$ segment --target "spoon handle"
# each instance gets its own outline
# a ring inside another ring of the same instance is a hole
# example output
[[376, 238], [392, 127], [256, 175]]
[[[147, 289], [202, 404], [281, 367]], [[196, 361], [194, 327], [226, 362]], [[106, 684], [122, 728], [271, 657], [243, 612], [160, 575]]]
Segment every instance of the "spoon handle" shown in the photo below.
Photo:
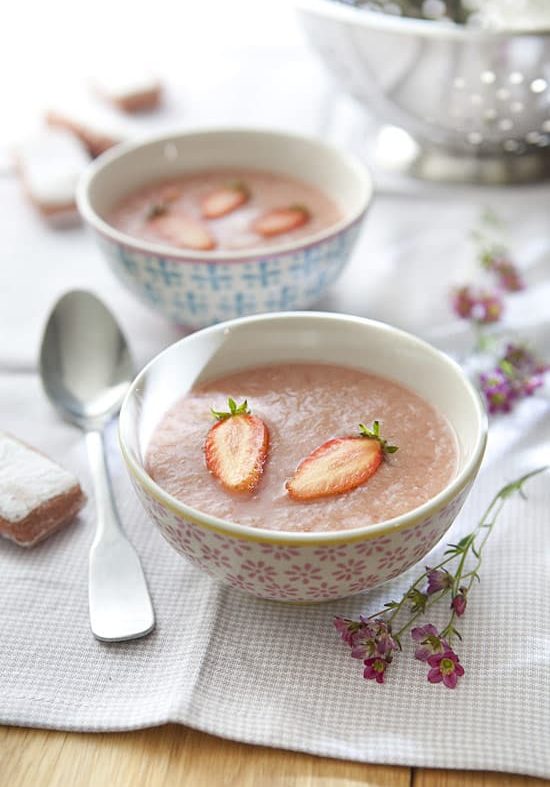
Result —
[[103, 434], [99, 431], [86, 432], [86, 443], [94, 486], [97, 521], [96, 533], [89, 555], [89, 605], [91, 629], [97, 639], [105, 641], [120, 641], [134, 639], [145, 635], [151, 631], [155, 624], [154, 614], [144, 575], [138, 555], [124, 534], [114, 502], [104, 448]]

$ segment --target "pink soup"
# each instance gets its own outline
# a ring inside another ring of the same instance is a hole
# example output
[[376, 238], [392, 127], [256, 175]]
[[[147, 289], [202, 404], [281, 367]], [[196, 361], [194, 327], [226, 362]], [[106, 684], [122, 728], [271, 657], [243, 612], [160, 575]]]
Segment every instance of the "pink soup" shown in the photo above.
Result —
[[274, 246], [311, 236], [337, 223], [343, 217], [340, 208], [332, 199], [315, 187], [299, 180], [279, 174], [254, 170], [223, 169], [198, 172], [147, 186], [125, 197], [107, 218], [111, 225], [128, 235], [154, 243], [204, 251], [221, 250], [246, 250]]
[[[282, 531], [318, 531], [348, 530], [389, 519], [417, 507], [437, 494], [456, 474], [458, 454], [456, 438], [446, 419], [417, 394], [395, 382], [351, 368], [320, 364], [275, 364], [241, 371], [196, 387], [165, 414], [155, 430], [147, 450], [146, 467], [151, 477], [175, 498], [205, 513], [246, 525]], [[382, 437], [399, 447], [398, 452], [386, 456], [376, 473], [365, 483], [350, 492], [309, 502], [293, 501], [287, 493], [284, 485], [303, 458], [329, 438], [357, 434], [359, 421], [369, 425], [379, 420]], [[209, 408], [226, 411], [228, 396], [240, 401], [247, 399], [252, 412], [264, 420], [270, 431], [270, 450], [259, 485], [253, 494], [228, 492], [209, 472], [205, 464], [204, 447], [205, 438], [214, 421]]]

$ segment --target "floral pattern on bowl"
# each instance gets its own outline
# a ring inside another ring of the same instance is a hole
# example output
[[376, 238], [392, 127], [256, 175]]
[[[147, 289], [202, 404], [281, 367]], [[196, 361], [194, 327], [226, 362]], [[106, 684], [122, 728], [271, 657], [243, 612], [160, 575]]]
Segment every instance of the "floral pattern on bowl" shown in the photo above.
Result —
[[322, 545], [316, 543], [294, 545], [268, 541], [268, 537], [258, 536], [258, 540], [247, 540], [213, 530], [177, 514], [161, 503], [145, 488], [133, 478], [135, 489], [144, 507], [165, 538], [176, 551], [214, 578], [261, 598], [280, 601], [317, 602], [349, 596], [373, 588], [398, 575], [427, 555], [447, 530], [462, 506], [470, 488], [470, 484], [438, 512], [417, 522], [405, 529], [394, 531], [389, 530], [370, 538], [367, 532], [359, 541], [353, 531], [341, 531], [341, 543]]

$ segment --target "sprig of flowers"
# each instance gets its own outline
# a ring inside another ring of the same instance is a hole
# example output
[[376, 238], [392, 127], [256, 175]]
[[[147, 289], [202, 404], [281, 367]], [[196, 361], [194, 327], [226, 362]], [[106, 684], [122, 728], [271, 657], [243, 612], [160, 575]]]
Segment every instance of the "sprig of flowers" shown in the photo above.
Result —
[[488, 372], [484, 372], [479, 375], [479, 381], [481, 390], [484, 395], [490, 413], [505, 413], [510, 412], [516, 402], [521, 399], [532, 395], [539, 388], [543, 386], [545, 373], [550, 369], [549, 365], [543, 362], [524, 346], [517, 344], [508, 344], [502, 356], [497, 359], [496, 367]]
[[[399, 600], [388, 601], [382, 610], [367, 616], [360, 615], [358, 620], [336, 616], [333, 623], [341, 638], [351, 649], [351, 656], [364, 662], [364, 679], [384, 683], [387, 671], [397, 653], [403, 650], [402, 639], [408, 631], [415, 646], [414, 658], [428, 664], [427, 680], [432, 683], [440, 683], [453, 690], [464, 673], [464, 669], [453, 647], [454, 640], [463, 638], [457, 628], [457, 620], [464, 615], [474, 583], [480, 580], [479, 572], [482, 562], [482, 552], [506, 501], [517, 492], [524, 497], [523, 486], [531, 478], [550, 468], [541, 466], [499, 489], [475, 528], [455, 544], [449, 544], [442, 560], [435, 566], [428, 566], [412, 583]], [[431, 623], [415, 626], [416, 621], [436, 604], [447, 599], [449, 613], [445, 625], [439, 629]]]
[[492, 211], [485, 211], [481, 218], [480, 226], [471, 233], [476, 246], [476, 256], [481, 271], [488, 275], [491, 286], [475, 286], [467, 284], [454, 289], [451, 294], [451, 305], [454, 312], [459, 318], [469, 321], [476, 338], [476, 350], [493, 350], [495, 364], [477, 375], [477, 382], [490, 413], [508, 413], [518, 401], [532, 394], [544, 384], [544, 375], [550, 367], [542, 361], [524, 344], [515, 342], [505, 344], [503, 349], [497, 350], [503, 343], [496, 340], [487, 333], [487, 329], [500, 322], [505, 311], [506, 297], [525, 289], [526, 284], [507, 247], [497, 236], [503, 232], [503, 224]]

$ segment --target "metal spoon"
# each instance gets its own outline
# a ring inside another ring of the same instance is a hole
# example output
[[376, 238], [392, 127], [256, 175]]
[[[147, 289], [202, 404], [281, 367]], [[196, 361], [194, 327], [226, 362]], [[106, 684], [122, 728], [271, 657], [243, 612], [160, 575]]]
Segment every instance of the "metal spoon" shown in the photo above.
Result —
[[145, 579], [138, 555], [124, 534], [113, 499], [104, 450], [103, 430], [108, 421], [117, 414], [128, 386], [133, 376], [133, 365], [125, 339], [113, 316], [97, 297], [87, 291], [72, 291], [63, 296], [56, 304], [48, 320], [41, 347], [40, 368], [43, 385], [49, 399], [64, 418], [84, 430], [94, 486], [97, 517], [97, 527], [89, 558], [89, 605], [91, 629], [97, 639], [105, 641], [129, 640], [146, 635], [154, 626], [154, 614]]

